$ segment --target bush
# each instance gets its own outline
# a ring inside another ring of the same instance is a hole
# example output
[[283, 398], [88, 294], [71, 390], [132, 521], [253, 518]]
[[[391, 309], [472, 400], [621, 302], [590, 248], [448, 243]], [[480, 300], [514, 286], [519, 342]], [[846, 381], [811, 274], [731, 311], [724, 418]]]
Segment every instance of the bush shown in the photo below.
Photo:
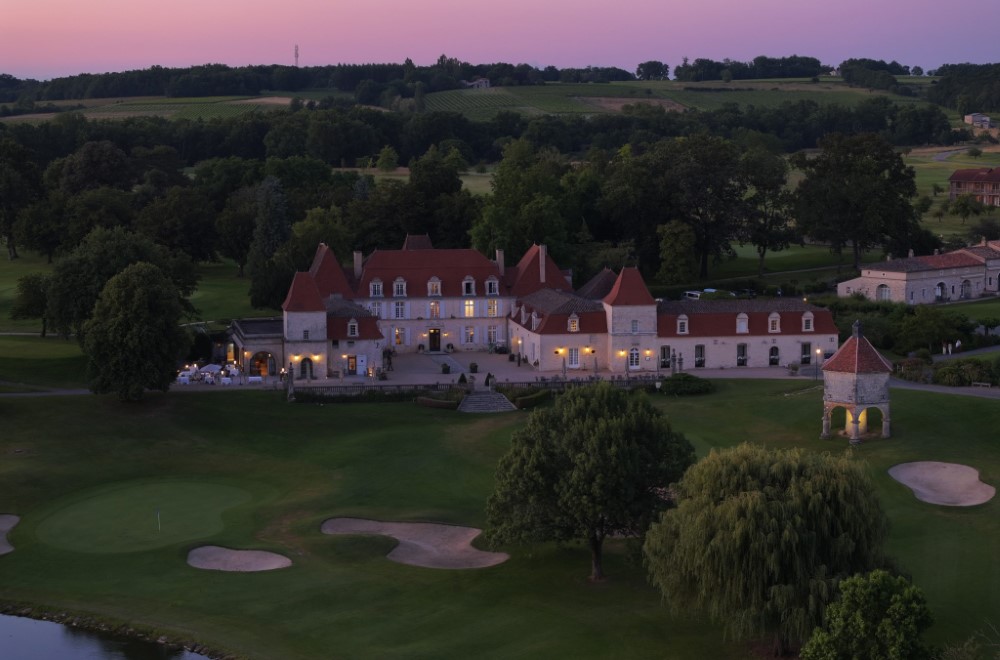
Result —
[[907, 358], [898, 363], [899, 365], [898, 376], [903, 379], [914, 382], [927, 382], [929, 373], [928, 362], [918, 357]]
[[477, 373], [478, 371], [478, 364], [475, 362], [471, 362], [469, 365], [469, 369], [470, 373]]
[[459, 383], [457, 384], [465, 384], [468, 382], [465, 374], [463, 372], [459, 377], [457, 382]]
[[516, 398], [513, 402], [514, 406], [518, 409], [527, 409], [535, 407], [548, 400], [552, 394], [548, 389], [543, 389], [533, 394]]
[[441, 365], [441, 373], [444, 374], [450, 374], [451, 369], [449, 365], [445, 363]]
[[694, 395], [711, 393], [715, 391], [716, 387], [712, 381], [694, 376], [686, 373], [678, 373], [662, 380], [660, 392], [676, 396]]

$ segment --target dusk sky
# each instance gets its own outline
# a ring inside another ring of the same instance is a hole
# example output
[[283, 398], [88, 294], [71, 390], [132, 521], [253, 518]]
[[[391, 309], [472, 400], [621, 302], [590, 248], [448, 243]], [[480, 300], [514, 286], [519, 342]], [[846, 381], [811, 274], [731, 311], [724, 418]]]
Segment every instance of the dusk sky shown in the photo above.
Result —
[[0, 71], [21, 78], [45, 79], [85, 72], [124, 71], [157, 65], [181, 67], [212, 62], [232, 65], [294, 63], [294, 45], [300, 46], [300, 66], [369, 62], [401, 62], [409, 56], [417, 65], [429, 65], [442, 53], [473, 63], [506, 62], [558, 67], [617, 66], [633, 72], [637, 63], [654, 58], [675, 67], [684, 56], [747, 61], [758, 55], [808, 55], [834, 66], [847, 57], [868, 57], [933, 68], [945, 63], [1000, 61], [995, 30], [1000, 23], [1000, 0], [965, 0], [953, 6], [934, 0], [694, 0], [505, 0], [169, 0], [0, 0]]

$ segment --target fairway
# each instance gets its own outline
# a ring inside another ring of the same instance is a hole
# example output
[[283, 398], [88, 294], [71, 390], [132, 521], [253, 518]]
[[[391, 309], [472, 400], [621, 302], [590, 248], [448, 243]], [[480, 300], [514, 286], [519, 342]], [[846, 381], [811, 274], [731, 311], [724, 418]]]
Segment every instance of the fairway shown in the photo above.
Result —
[[209, 537], [224, 529], [223, 512], [252, 500], [250, 493], [240, 488], [201, 482], [179, 481], [160, 482], [125, 484], [103, 489], [94, 494], [84, 495], [56, 511], [41, 522], [36, 530], [39, 540], [54, 547], [80, 552], [103, 553], [118, 553], [137, 552]]

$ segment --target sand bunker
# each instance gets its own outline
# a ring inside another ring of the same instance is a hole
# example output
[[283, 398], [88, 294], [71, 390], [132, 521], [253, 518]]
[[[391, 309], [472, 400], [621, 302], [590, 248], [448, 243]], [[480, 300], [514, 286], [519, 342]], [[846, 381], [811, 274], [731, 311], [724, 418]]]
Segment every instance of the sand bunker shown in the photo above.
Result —
[[285, 556], [270, 552], [254, 550], [237, 550], [216, 546], [201, 546], [190, 551], [187, 558], [187, 563], [193, 567], [201, 569], [237, 572], [254, 572], [274, 570], [288, 567], [292, 565], [291, 560]]
[[914, 462], [896, 465], [889, 469], [889, 474], [896, 480], [910, 488], [918, 499], [929, 503], [952, 506], [971, 506], [985, 503], [995, 496], [995, 488], [980, 481], [978, 470], [965, 465], [939, 462]]
[[18, 516], [10, 514], [0, 514], [0, 555], [6, 554], [12, 552], [15, 548], [7, 541], [6, 534], [16, 526], [20, 519]]
[[480, 529], [444, 524], [387, 522], [350, 518], [333, 518], [324, 522], [320, 530], [326, 534], [365, 534], [391, 536], [400, 542], [387, 556], [391, 560], [401, 563], [430, 568], [456, 569], [483, 568], [500, 564], [509, 558], [508, 554], [481, 551], [471, 546], [471, 541], [481, 533]]

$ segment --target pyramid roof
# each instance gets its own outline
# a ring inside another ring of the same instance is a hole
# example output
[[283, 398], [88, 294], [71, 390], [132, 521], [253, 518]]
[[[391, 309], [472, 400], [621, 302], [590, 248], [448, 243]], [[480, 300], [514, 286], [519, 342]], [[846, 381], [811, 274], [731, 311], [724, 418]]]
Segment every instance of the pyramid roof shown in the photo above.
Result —
[[645, 284], [643, 278], [636, 267], [625, 267], [619, 274], [610, 292], [602, 300], [609, 305], [623, 305], [627, 306], [648, 305], [655, 305], [656, 303]]
[[860, 323], [856, 320], [852, 335], [822, 367], [823, 371], [858, 374], [863, 373], [892, 373], [893, 369], [892, 364], [878, 352], [861, 332]]

